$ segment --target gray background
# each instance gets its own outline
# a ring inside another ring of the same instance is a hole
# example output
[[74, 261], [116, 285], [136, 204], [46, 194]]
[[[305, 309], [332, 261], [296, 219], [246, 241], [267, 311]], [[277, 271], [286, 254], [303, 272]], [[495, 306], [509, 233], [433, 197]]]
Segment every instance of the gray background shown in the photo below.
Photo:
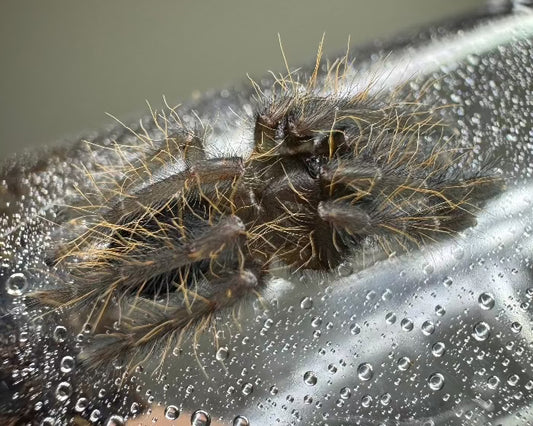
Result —
[[345, 48], [349, 34], [353, 46], [378, 37], [385, 37], [403, 30], [475, 9], [484, 4], [485, 0], [465, 0], [457, 1], [427, 0], [261, 1], [188, 1], [94, 0], [87, 2], [68, 0], [2, 0], [0, 8], [0, 157], [33, 145], [49, 144], [91, 128], [97, 128], [109, 122], [106, 111], [122, 119], [147, 110], [145, 100], [157, 107], [162, 103], [162, 94], [172, 103], [185, 101], [198, 91], [238, 84], [246, 80], [246, 74], [259, 77], [268, 70], [284, 69], [277, 36], [279, 32], [291, 66], [309, 62], [314, 56], [322, 34], [326, 33], [325, 51], [331, 55]]

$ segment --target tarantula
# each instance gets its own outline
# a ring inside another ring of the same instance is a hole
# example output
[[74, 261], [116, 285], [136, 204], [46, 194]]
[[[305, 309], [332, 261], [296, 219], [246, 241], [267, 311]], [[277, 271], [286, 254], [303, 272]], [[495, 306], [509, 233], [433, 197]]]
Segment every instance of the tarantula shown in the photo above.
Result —
[[472, 225], [481, 203], [501, 187], [500, 178], [459, 165], [468, 164], [470, 151], [459, 146], [452, 128], [447, 125], [440, 110], [426, 106], [403, 88], [393, 93], [374, 93], [369, 89], [355, 92], [347, 85], [348, 76], [339, 72], [339, 61], [328, 68], [336, 90], [317, 77], [318, 65], [308, 79], [299, 80], [291, 74], [275, 81], [269, 91], [256, 86], [255, 107], [244, 122], [250, 129], [247, 144], [233, 146], [228, 154], [209, 144], [208, 131], [200, 131], [202, 123], [185, 124], [175, 109], [152, 114], [148, 131], [144, 122], [131, 131], [138, 140], [136, 157], [129, 156], [126, 149], [118, 143], [112, 145], [121, 167], [104, 165], [87, 175], [93, 190], [83, 190], [77, 202], [62, 211], [64, 220], [57, 233], [64, 241], [49, 254], [49, 260], [66, 282], [58, 288], [31, 293], [34, 303], [76, 313], [96, 337], [80, 356], [91, 368], [108, 364], [110, 360], [141, 359], [160, 349], [162, 356], [179, 344], [187, 331], [199, 332], [209, 325], [214, 315], [244, 299], [259, 296], [277, 268], [330, 270], [351, 256], [367, 251], [389, 254], [444, 237]]

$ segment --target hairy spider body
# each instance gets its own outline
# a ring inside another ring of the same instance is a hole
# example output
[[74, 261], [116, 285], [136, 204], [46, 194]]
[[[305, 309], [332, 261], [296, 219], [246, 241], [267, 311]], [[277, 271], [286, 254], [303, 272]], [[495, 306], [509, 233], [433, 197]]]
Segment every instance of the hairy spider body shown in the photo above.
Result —
[[203, 330], [218, 312], [246, 298], [259, 296], [276, 268], [331, 270], [349, 257], [367, 251], [389, 254], [449, 235], [475, 223], [476, 209], [501, 186], [500, 178], [467, 168], [470, 151], [458, 145], [453, 129], [446, 125], [440, 112], [427, 108], [402, 88], [393, 93], [372, 95], [369, 90], [352, 91], [339, 69], [347, 57], [329, 67], [325, 80], [317, 81], [318, 65], [308, 79], [295, 80], [292, 75], [277, 79], [267, 93], [256, 86], [256, 105], [246, 121], [252, 149], [222, 153], [208, 146], [208, 131], [200, 132], [202, 122], [185, 125], [174, 108], [151, 115], [151, 127], [159, 130], [155, 135], [144, 130], [144, 122], [130, 132], [138, 139], [137, 157], [132, 159], [118, 142], [111, 145], [122, 166], [111, 168], [104, 164], [87, 174], [93, 190], [85, 189], [77, 201], [63, 211], [63, 224], [56, 232], [69, 237], [49, 255], [49, 261], [65, 278], [65, 284], [52, 290], [37, 291], [30, 296], [38, 304], [76, 311], [96, 336], [80, 356], [92, 368], [122, 357], [139, 362], [159, 347], [163, 355], [180, 344], [186, 332]]

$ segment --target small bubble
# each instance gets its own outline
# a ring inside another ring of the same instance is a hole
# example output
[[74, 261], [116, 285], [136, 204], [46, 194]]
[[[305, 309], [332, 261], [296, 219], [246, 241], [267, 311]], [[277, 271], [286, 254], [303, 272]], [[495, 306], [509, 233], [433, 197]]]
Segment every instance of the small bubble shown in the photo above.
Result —
[[211, 422], [210, 415], [209, 417], [208, 413], [202, 410], [197, 410], [192, 414], [191, 419], [191, 426], [209, 426]]
[[446, 350], [445, 345], [443, 342], [436, 342], [432, 347], [431, 351], [433, 356], [438, 357], [439, 357], [443, 356]]
[[409, 332], [413, 330], [414, 326], [414, 324], [412, 320], [408, 318], [404, 318], [401, 322], [401, 327], [403, 331]]
[[165, 410], [164, 415], [165, 413], [165, 418], [171, 420], [175, 420], [179, 417], [180, 413], [180, 411], [178, 407], [174, 405], [170, 405], [166, 407]]
[[304, 381], [307, 385], [312, 386], [316, 385], [317, 381], [317, 377], [314, 372], [310, 371], [307, 371], [304, 375]]
[[481, 293], [478, 299], [478, 302], [481, 308], [485, 310], [489, 310], [493, 308], [495, 304], [495, 300], [493, 295], [492, 294], [488, 292], [483, 292], [485, 293]]
[[477, 323], [474, 327], [473, 337], [478, 341], [484, 341], [488, 339], [490, 335], [490, 327], [486, 322], [482, 321]]
[[427, 336], [428, 336], [434, 333], [435, 329], [435, 326], [433, 322], [428, 320], [424, 322], [421, 327], [422, 333]]
[[407, 371], [411, 366], [411, 362], [410, 358], [406, 357], [401, 357], [398, 361], [398, 367], [400, 371]]
[[22, 273], [14, 273], [7, 279], [6, 284], [6, 289], [8, 294], [12, 296], [19, 296], [23, 294], [27, 287], [27, 280], [26, 276]]
[[229, 356], [229, 349], [226, 347], [222, 347], [218, 349], [216, 353], [216, 359], [221, 362], [227, 360]]
[[60, 368], [61, 372], [66, 373], [68, 373], [72, 371], [74, 367], [75, 362], [73, 357], [71, 356], [64, 356], [61, 361], [60, 364]]
[[432, 373], [428, 378], [428, 384], [431, 389], [435, 391], [439, 390], [443, 388], [445, 382], [444, 377], [441, 373]]
[[360, 380], [365, 381], [371, 380], [373, 376], [373, 368], [371, 364], [367, 363], [363, 363], [358, 366], [357, 373]]
[[312, 298], [308, 297], [306, 297], [302, 299], [300, 303], [301, 308], [307, 310], [311, 309], [313, 306], [313, 302]]
[[240, 415], [236, 417], [235, 418], [233, 421], [233, 426], [250, 426], [250, 422], [249, 421], [246, 417]]
[[56, 399], [62, 402], [67, 400], [70, 396], [72, 393], [72, 388], [69, 382], [61, 382], [57, 387], [55, 393]]

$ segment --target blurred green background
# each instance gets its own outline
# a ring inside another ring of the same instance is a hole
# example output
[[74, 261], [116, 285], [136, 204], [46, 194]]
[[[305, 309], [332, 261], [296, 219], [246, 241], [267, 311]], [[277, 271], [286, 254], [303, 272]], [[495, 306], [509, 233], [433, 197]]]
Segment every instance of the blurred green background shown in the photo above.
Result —
[[72, 137], [83, 130], [100, 127], [110, 121], [105, 111], [123, 119], [146, 111], [145, 99], [155, 106], [160, 106], [164, 94], [172, 104], [187, 100], [195, 92], [238, 84], [246, 80], [246, 74], [260, 76], [268, 70], [284, 69], [277, 37], [279, 32], [291, 66], [312, 61], [322, 34], [326, 33], [325, 52], [331, 55], [345, 48], [349, 34], [352, 46], [476, 9], [484, 4], [485, 0], [346, 0], [324, 1], [298, 0], [285, 1], [273, 0], [264, 1], [226, 0], [183, 1], [99, 0], [84, 1], [64, 0], [0, 0], [0, 157], [33, 145], [54, 143], [61, 139]]

